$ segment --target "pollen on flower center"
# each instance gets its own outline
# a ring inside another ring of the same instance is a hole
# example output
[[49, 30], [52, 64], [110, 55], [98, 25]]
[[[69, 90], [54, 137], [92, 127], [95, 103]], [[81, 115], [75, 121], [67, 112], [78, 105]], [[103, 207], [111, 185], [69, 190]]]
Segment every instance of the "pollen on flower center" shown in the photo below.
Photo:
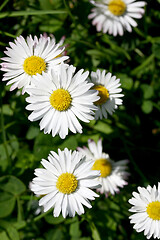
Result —
[[31, 75], [36, 75], [38, 72], [38, 74], [42, 74], [42, 72], [46, 70], [46, 64], [43, 58], [36, 56], [32, 56], [27, 58], [26, 58], [24, 62], [23, 67], [24, 70], [27, 74], [33, 76]]
[[125, 5], [124, 1], [120, 0], [111, 0], [108, 5], [108, 8], [111, 13], [116, 16], [120, 16], [123, 15], [126, 10], [126, 3]]
[[108, 176], [108, 174], [109, 176], [112, 170], [112, 167], [109, 161], [106, 159], [101, 158], [101, 159], [96, 160], [92, 168], [92, 170], [100, 170], [101, 174], [100, 178], [101, 177], [104, 178]]
[[156, 202], [152, 202], [148, 204], [147, 209], [148, 210], [146, 210], [150, 218], [154, 220], [160, 220], [160, 202], [158, 201], [154, 201]]
[[68, 109], [70, 107], [72, 99], [71, 96], [67, 90], [63, 89], [58, 89], [54, 91], [53, 92], [50, 97], [50, 102], [53, 107], [57, 110], [60, 111], [64, 111]]
[[100, 98], [99, 100], [94, 103], [97, 105], [101, 105], [105, 103], [109, 98], [109, 92], [108, 91], [104, 86], [100, 85], [96, 85], [91, 89], [94, 89], [98, 91], [99, 92], [98, 95]]
[[73, 192], [77, 189], [78, 184], [78, 180], [76, 178], [72, 173], [69, 173], [65, 172], [67, 173], [62, 173], [58, 178], [56, 185], [57, 189], [64, 194], [69, 194]]

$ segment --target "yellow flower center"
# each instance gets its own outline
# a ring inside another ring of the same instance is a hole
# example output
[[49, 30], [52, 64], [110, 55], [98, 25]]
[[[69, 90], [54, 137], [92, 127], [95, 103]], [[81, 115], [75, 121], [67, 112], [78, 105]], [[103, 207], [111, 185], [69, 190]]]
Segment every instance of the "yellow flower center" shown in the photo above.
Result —
[[35, 56], [31, 56], [31, 57], [26, 58], [24, 62], [23, 67], [24, 70], [27, 74], [33, 76], [31, 75], [36, 75], [38, 72], [38, 74], [42, 74], [42, 72], [46, 70], [46, 64], [44, 60], [45, 59], [40, 58], [42, 57]]
[[120, 0], [111, 0], [108, 5], [108, 8], [112, 14], [116, 16], [120, 16], [123, 15], [126, 10], [126, 3], [125, 5], [124, 1]]
[[106, 159], [101, 158], [101, 159], [96, 160], [92, 168], [92, 170], [100, 170], [101, 174], [100, 177], [104, 178], [108, 176], [108, 174], [109, 176], [112, 170], [112, 167], [109, 161]]
[[53, 92], [50, 97], [50, 102], [53, 107], [57, 110], [60, 111], [64, 111], [68, 109], [70, 107], [72, 99], [71, 96], [67, 90], [63, 89], [58, 89], [54, 91]]
[[62, 173], [58, 178], [56, 185], [57, 189], [64, 194], [69, 194], [75, 191], [78, 185], [78, 181], [74, 175], [70, 173], [65, 172], [67, 173]]
[[154, 220], [160, 220], [160, 202], [158, 201], [154, 201], [156, 202], [152, 202], [148, 204], [147, 209], [148, 210], [146, 210], [150, 218]]
[[100, 85], [96, 85], [91, 89], [94, 89], [98, 91], [99, 92], [98, 95], [100, 98], [99, 100], [94, 103], [97, 105], [101, 105], [105, 103], [109, 98], [109, 92], [108, 91], [104, 86]]

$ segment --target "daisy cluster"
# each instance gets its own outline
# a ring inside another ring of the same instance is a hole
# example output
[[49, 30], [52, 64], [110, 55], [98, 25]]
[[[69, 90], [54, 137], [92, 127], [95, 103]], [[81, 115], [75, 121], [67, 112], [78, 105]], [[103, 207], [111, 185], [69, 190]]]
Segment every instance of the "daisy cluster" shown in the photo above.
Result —
[[28, 118], [31, 121], [35, 121], [40, 120], [40, 130], [44, 130], [44, 133], [52, 134], [53, 137], [59, 135], [63, 140], [68, 134], [68, 130], [74, 133], [82, 133], [82, 127], [80, 121], [87, 123], [96, 118], [96, 120], [108, 117], [108, 113], [111, 114], [122, 104], [122, 99], [120, 79], [118, 79], [110, 73], [106, 73], [105, 69], [102, 73], [99, 69], [95, 72], [91, 72], [89, 77], [89, 71], [84, 72], [84, 68], [76, 72], [76, 67], [65, 62], [70, 57], [65, 55], [65, 47], [63, 46], [64, 38], [61, 39], [57, 45], [54, 36], [50, 37], [42, 34], [39, 39], [35, 36], [33, 38], [30, 34], [25, 40], [22, 36], [17, 37], [14, 42], [9, 43], [10, 47], [7, 47], [5, 52], [6, 56], [2, 58], [1, 69], [4, 73], [2, 81], [7, 81], [7, 85], [11, 85], [10, 89], [11, 91], [17, 88], [22, 90], [22, 94], [27, 93], [29, 96], [25, 99], [29, 103], [26, 107], [27, 110], [32, 111]]
[[[29, 103], [26, 107], [27, 110], [32, 111], [28, 118], [31, 121], [35, 121], [40, 120], [40, 130], [44, 130], [45, 134], [52, 134], [52, 137], [59, 135], [63, 139], [68, 135], [69, 130], [73, 133], [82, 133], [82, 126], [80, 122], [88, 122], [108, 117], [108, 114], [112, 114], [122, 103], [122, 99], [120, 79], [118, 79], [109, 72], [97, 70], [89, 75], [89, 71], [82, 69], [76, 72], [76, 67], [69, 65], [66, 61], [69, 57], [65, 54], [64, 37], [57, 44], [54, 36], [49, 37], [41, 34], [39, 39], [30, 35], [25, 39], [21, 36], [17, 37], [13, 43], [10, 42], [5, 52], [6, 57], [2, 57], [1, 70], [5, 72], [2, 80], [7, 81], [7, 85], [11, 85], [10, 90], [18, 89], [22, 89], [22, 94], [28, 94], [25, 101]], [[51, 151], [47, 159], [42, 159], [41, 163], [43, 168], [35, 169], [35, 177], [30, 185], [30, 189], [38, 196], [43, 196], [39, 202], [39, 206], [42, 206], [45, 212], [54, 207], [53, 216], [58, 217], [61, 212], [64, 218], [68, 215], [73, 218], [76, 213], [80, 215], [84, 213], [84, 206], [89, 208], [93, 207], [90, 202], [100, 195], [92, 191], [95, 189], [102, 194], [108, 195], [118, 193], [119, 189], [127, 184], [126, 180], [128, 176], [127, 167], [127, 160], [115, 162], [109, 158], [109, 155], [102, 152], [102, 140], [99, 140], [97, 144], [89, 139], [89, 149], [79, 148], [73, 152], [66, 148], [62, 151], [58, 148], [58, 153]]]

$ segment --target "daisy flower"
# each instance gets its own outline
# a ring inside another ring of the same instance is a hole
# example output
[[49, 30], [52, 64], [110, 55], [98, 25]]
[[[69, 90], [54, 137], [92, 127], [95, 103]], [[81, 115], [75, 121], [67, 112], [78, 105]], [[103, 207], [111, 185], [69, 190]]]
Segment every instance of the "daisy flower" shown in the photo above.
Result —
[[41, 74], [44, 72], [48, 72], [52, 67], [56, 72], [60, 63], [69, 58], [66, 56], [61, 56], [61, 54], [64, 50], [64, 47], [59, 46], [63, 43], [61, 42], [56, 45], [55, 38], [45, 37], [41, 35], [39, 40], [35, 35], [33, 39], [31, 35], [25, 40], [22, 36], [17, 37], [14, 42], [9, 42], [10, 48], [8, 46], [7, 49], [4, 53], [8, 56], [0, 59], [5, 61], [1, 63], [1, 70], [5, 72], [3, 76], [3, 81], [8, 81], [6, 85], [12, 84], [10, 90], [18, 89], [23, 88], [22, 94], [24, 94], [26, 88], [32, 83], [32, 79], [37, 73]]
[[126, 30], [130, 33], [132, 31], [132, 27], [137, 27], [137, 22], [133, 19], [139, 19], [143, 17], [144, 11], [143, 7], [147, 4], [143, 1], [127, 0], [107, 0], [95, 1], [91, 0], [90, 2], [96, 7], [92, 9], [92, 13], [88, 16], [89, 19], [93, 19], [91, 24], [96, 25], [97, 32], [98, 31], [103, 31], [103, 33], [108, 33], [114, 36], [117, 36], [118, 34], [122, 36], [124, 34], [124, 30]]
[[62, 210], [62, 214], [65, 219], [68, 214], [70, 217], [74, 217], [77, 212], [79, 216], [84, 213], [84, 209], [83, 205], [89, 208], [92, 207], [89, 200], [95, 200], [95, 197], [100, 197], [91, 189], [95, 189], [100, 186], [98, 181], [95, 179], [100, 175], [99, 171], [95, 171], [91, 170], [93, 163], [92, 161], [86, 162], [85, 160], [78, 151], [72, 151], [65, 148], [63, 152], [58, 148], [58, 154], [52, 151], [49, 153], [48, 160], [42, 159], [41, 162], [44, 168], [35, 169], [35, 173], [36, 177], [33, 179], [33, 183], [31, 186], [31, 190], [36, 194], [43, 195], [39, 202], [39, 205], [44, 207], [44, 212], [48, 211], [49, 209], [54, 208], [53, 213], [54, 217], [58, 217]]
[[130, 204], [133, 205], [131, 209], [129, 209], [130, 212], [134, 212], [134, 214], [129, 217], [132, 224], [134, 224], [133, 228], [138, 232], [140, 232], [144, 231], [144, 235], [149, 239], [152, 237], [160, 239], [160, 183], [158, 183], [158, 188], [156, 188], [155, 184], [152, 188], [149, 184], [146, 188], [142, 187], [138, 187], [138, 193], [136, 192], [132, 192], [133, 196], [129, 201]]
[[94, 164], [93, 165], [92, 169], [95, 170], [100, 170], [101, 174], [99, 178], [98, 179], [102, 186], [96, 190], [102, 194], [104, 193], [107, 197], [109, 193], [113, 195], [119, 192], [119, 187], [123, 188], [127, 184], [126, 180], [129, 174], [130, 173], [126, 172], [128, 160], [123, 160], [115, 162], [111, 160], [108, 154], [103, 152], [102, 145], [102, 141], [100, 138], [97, 143], [97, 144], [92, 140], [88, 140], [88, 149], [87, 147], [83, 147], [83, 148], [78, 147], [78, 151], [83, 155], [86, 156], [86, 160], [90, 160], [91, 159]]
[[55, 75], [53, 70], [49, 73], [42, 73], [42, 75], [37, 75], [33, 80], [34, 85], [26, 89], [27, 92], [30, 96], [25, 99], [29, 104], [25, 109], [33, 111], [28, 118], [31, 121], [35, 121], [41, 119], [40, 124], [40, 130], [44, 129], [44, 134], [52, 132], [53, 137], [58, 134], [63, 140], [68, 133], [68, 129], [74, 133], [82, 133], [82, 127], [78, 120], [79, 119], [84, 122], [88, 122], [94, 119], [94, 114], [93, 110], [96, 110], [96, 106], [93, 103], [99, 99], [97, 95], [97, 91], [89, 89], [94, 85], [86, 80], [88, 76], [88, 71], [83, 73], [83, 69], [80, 70], [74, 75], [76, 68], [72, 66], [67, 67], [63, 64], [61, 64], [59, 72], [60, 73]]
[[119, 99], [125, 95], [119, 93], [123, 90], [119, 87], [121, 86], [120, 81], [120, 79], [116, 79], [116, 76], [112, 76], [112, 75], [109, 71], [106, 75], [106, 71], [104, 70], [101, 72], [99, 69], [95, 72], [91, 72], [91, 79], [87, 79], [94, 84], [94, 87], [92, 87], [93, 89], [98, 90], [100, 99], [94, 103], [97, 105], [98, 109], [96, 112], [95, 117], [96, 120], [100, 118], [101, 120], [103, 117], [106, 118], [108, 117], [107, 111], [110, 115], [119, 107], [117, 106], [122, 104], [122, 99]]

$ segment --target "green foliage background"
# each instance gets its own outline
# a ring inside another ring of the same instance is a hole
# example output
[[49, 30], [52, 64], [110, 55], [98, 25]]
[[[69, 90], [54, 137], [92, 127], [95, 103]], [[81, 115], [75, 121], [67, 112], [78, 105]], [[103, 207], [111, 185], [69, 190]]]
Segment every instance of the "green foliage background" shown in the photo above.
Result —
[[[4, 82], [0, 82], [1, 101], [0, 106], [0, 240], [76, 240], [124, 240], [145, 239], [143, 233], [136, 233], [130, 224], [128, 219], [130, 206], [127, 201], [131, 196], [132, 192], [137, 190], [137, 186], [157, 185], [159, 178], [159, 169], [157, 163], [159, 159], [160, 145], [160, 123], [159, 119], [160, 101], [160, 38], [159, 31], [160, 21], [160, 0], [148, 1], [144, 17], [138, 21], [138, 27], [133, 29], [132, 33], [125, 32], [124, 36], [116, 38], [102, 33], [97, 33], [95, 28], [88, 19], [88, 15], [92, 7], [88, 0], [73, 1], [51, 0], [5, 0], [0, 2], [0, 57], [4, 56], [3, 52], [10, 41], [14, 41], [15, 37], [21, 34], [25, 37], [30, 34], [38, 36], [43, 33], [54, 34], [58, 43], [63, 34], [66, 38], [67, 53], [70, 57], [70, 64], [76, 66], [77, 70], [82, 68], [91, 71], [99, 69], [106, 69], [121, 79], [124, 96], [124, 104], [113, 115], [102, 121], [92, 121], [88, 124], [83, 124], [83, 134], [70, 134], [62, 141], [58, 136], [54, 138], [39, 131], [39, 122], [29, 122], [28, 117], [29, 113], [25, 108], [26, 104], [25, 99], [27, 95], [22, 96], [18, 90], [11, 92]], [[92, 203], [93, 209], [86, 209], [85, 215], [65, 219], [61, 217], [53, 218], [52, 211], [37, 213], [38, 203], [38, 198], [29, 191], [29, 183], [33, 177], [34, 168], [40, 167], [40, 160], [47, 157], [50, 150], [64, 149], [66, 147], [73, 150], [80, 146], [87, 145], [87, 140], [91, 138], [97, 141], [100, 136], [103, 140], [104, 151], [109, 153], [110, 157], [116, 161], [123, 159], [129, 159], [129, 170], [131, 174], [128, 180], [129, 184], [121, 190], [120, 194], [106, 198], [102, 195]]]

